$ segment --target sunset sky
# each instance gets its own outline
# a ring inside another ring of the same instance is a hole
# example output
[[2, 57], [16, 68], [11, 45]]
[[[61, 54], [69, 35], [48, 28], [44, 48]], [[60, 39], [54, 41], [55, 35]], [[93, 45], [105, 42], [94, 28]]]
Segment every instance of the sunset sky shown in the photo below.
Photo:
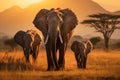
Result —
[[[2, 11], [12, 6], [17, 5], [18, 5], [23, 8], [33, 3], [43, 1], [45, 0], [0, 0], [0, 11]], [[115, 11], [120, 10], [120, 0], [92, 0], [98, 3], [107, 10], [110, 11]]]
[[30, 5], [30, 4], [42, 1], [43, 0], [0, 0], [0, 11], [4, 11], [3, 10], [15, 5], [19, 5], [20, 7], [24, 8]]
[[110, 11], [115, 11], [120, 10], [120, 0], [92, 0], [98, 3], [107, 10]]

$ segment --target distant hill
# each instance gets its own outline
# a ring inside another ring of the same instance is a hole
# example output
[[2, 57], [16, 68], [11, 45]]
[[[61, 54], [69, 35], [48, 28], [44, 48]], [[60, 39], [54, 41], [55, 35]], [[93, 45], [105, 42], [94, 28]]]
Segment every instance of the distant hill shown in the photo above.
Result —
[[117, 11], [113, 13], [116, 13], [114, 14], [120, 15], [120, 11]]
[[[107, 11], [98, 4], [94, 2], [91, 0], [74, 0], [76, 1], [72, 0], [43, 0], [42, 2], [34, 4], [31, 5], [26, 8], [23, 9], [17, 6], [14, 6], [2, 12], [0, 12], [0, 32], [3, 32], [10, 35], [14, 35], [17, 31], [23, 29], [21, 30], [31, 29], [29, 28], [34, 28], [32, 22], [35, 16], [40, 9], [45, 8], [49, 9], [54, 7], [55, 8], [59, 7], [62, 8], [69, 8], [73, 10], [77, 16], [80, 23], [83, 19], [86, 19], [87, 15], [95, 13], [101, 13], [99, 12], [108, 13], [108, 11]], [[92, 29], [83, 27], [83, 25], [79, 24], [77, 28], [76, 29], [75, 34], [80, 34], [81, 36], [85, 36], [87, 37], [95, 34], [91, 31], [93, 31]]]

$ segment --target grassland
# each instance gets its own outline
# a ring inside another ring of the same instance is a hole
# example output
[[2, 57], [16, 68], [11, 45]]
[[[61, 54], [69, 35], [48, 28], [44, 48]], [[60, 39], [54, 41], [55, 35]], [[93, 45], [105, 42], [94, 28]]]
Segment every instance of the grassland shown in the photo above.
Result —
[[[0, 62], [2, 61], [7, 64], [0, 64], [0, 68], [2, 65], [2, 69], [0, 69], [0, 80], [120, 80], [120, 51], [114, 51], [106, 52], [98, 50], [95, 50], [90, 53], [88, 57], [87, 66], [87, 68], [85, 69], [79, 69], [77, 68], [75, 58], [73, 52], [70, 50], [67, 51], [65, 57], [65, 70], [63, 71], [49, 71], [51, 72], [46, 71], [47, 67], [47, 63], [45, 51], [44, 50], [40, 51], [36, 64], [32, 63], [32, 59], [30, 56], [31, 60], [31, 66], [26, 68], [26, 67], [22, 69], [21, 66], [22, 65], [28, 66], [24, 63], [23, 52], [11, 52], [7, 53], [3, 52], [0, 52]], [[16, 65], [19, 65], [17, 69], [13, 69], [16, 68]], [[9, 65], [8, 65], [9, 63], [13, 63]], [[11, 68], [8, 67], [11, 66]], [[5, 60], [8, 59], [10, 60]]]

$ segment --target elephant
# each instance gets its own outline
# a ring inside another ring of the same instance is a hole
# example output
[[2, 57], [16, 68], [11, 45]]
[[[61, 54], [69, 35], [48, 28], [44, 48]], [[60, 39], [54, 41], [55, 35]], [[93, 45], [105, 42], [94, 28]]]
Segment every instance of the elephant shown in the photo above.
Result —
[[71, 50], [74, 52], [75, 58], [77, 62], [77, 67], [80, 68], [86, 68], [87, 55], [93, 50], [93, 46], [91, 42], [88, 40], [87, 40], [83, 42], [78, 41], [74, 41], [71, 46]]
[[[44, 37], [45, 46], [46, 50], [47, 58], [47, 65], [48, 63], [47, 71], [58, 70], [63, 70], [65, 67], [65, 54], [67, 47], [68, 42], [70, 38], [72, 35], [72, 33], [74, 29], [78, 23], [77, 17], [76, 16], [73, 11], [67, 8], [65, 9], [56, 8], [56, 9], [53, 8], [49, 10], [47, 9], [41, 9], [37, 14], [34, 20], [33, 19], [33, 23], [37, 29], [38, 28], [41, 31]], [[59, 56], [57, 60], [57, 52], [59, 49]]]
[[27, 30], [26, 32], [21, 30], [17, 32], [14, 37], [15, 42], [23, 48], [25, 58], [26, 62], [26, 63], [30, 63], [29, 56], [32, 55], [34, 63], [35, 63], [39, 52], [39, 48], [41, 44], [42, 40], [38, 33], [34, 30]]

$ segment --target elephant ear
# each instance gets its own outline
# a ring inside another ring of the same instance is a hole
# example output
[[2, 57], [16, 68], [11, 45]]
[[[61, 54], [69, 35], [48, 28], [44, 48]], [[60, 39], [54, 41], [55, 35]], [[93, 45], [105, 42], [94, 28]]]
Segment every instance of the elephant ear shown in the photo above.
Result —
[[93, 45], [92, 45], [91, 41], [87, 40], [86, 45], [86, 52], [85, 50], [86, 55], [90, 53], [93, 49]]
[[75, 13], [70, 10], [70, 9], [66, 8], [68, 9], [64, 9], [60, 11], [63, 13], [63, 26], [61, 28], [62, 35], [64, 35], [64, 36], [71, 32], [76, 26], [78, 23], [78, 21], [76, 15], [74, 14]]
[[47, 32], [47, 13], [50, 11], [46, 9], [41, 9], [38, 13], [33, 21], [33, 23], [35, 26], [37, 28], [42, 32], [44, 37], [46, 36]]
[[24, 40], [23, 39], [25, 34], [27, 34], [23, 31], [21, 30], [17, 32], [14, 37], [15, 42], [18, 44], [22, 47], [24, 47]]

